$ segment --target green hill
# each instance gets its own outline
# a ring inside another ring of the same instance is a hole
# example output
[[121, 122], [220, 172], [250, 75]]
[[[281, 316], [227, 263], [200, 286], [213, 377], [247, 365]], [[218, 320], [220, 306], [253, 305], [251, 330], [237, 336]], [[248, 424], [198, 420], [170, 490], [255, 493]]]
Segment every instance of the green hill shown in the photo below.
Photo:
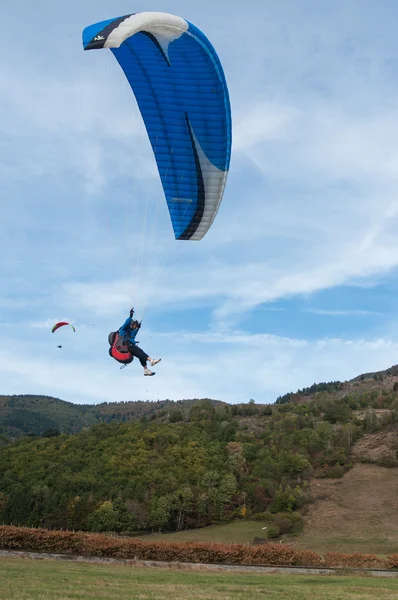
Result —
[[[0, 420], [3, 436], [0, 452], [0, 522], [34, 526], [131, 533], [156, 531], [175, 532], [244, 519], [258, 519], [265, 523], [263, 536], [274, 538], [300, 531], [318, 498], [314, 481], [339, 481], [357, 463], [371, 463], [394, 470], [397, 465], [398, 377], [395, 367], [386, 371], [360, 376], [348, 382], [321, 383], [282, 397], [273, 405], [250, 403], [232, 405], [208, 399], [179, 401], [106, 403], [98, 405], [78, 405], [42, 396], [4, 396], [0, 398]], [[370, 500], [377, 497], [378, 486], [370, 481], [366, 487]]]
[[[25, 435], [39, 435], [56, 430], [62, 433], [72, 434], [98, 423], [122, 423], [144, 418], [166, 421], [171, 417], [185, 419], [193, 406], [207, 399], [196, 399], [176, 401], [169, 400], [155, 401], [129, 401], [97, 404], [93, 405], [75, 404], [56, 398], [39, 395], [18, 395], [8, 396], [2, 395], [0, 401], [0, 439], [10, 438], [15, 439]], [[301, 403], [310, 403], [321, 394], [326, 394], [337, 400], [347, 397], [386, 391], [398, 387], [398, 365], [382, 371], [364, 374], [346, 382], [317, 383], [296, 392], [290, 392], [276, 399], [276, 404]], [[215, 400], [209, 400], [215, 406], [229, 406], [225, 403]], [[241, 414], [247, 414], [250, 409], [241, 409]], [[260, 405], [264, 410], [267, 405]]]
[[[392, 446], [396, 437], [391, 434], [398, 420], [397, 375], [377, 373], [340, 384], [322, 384], [309, 392], [299, 391], [291, 402], [281, 401], [274, 405], [259, 405], [252, 401], [246, 404], [231, 405], [206, 399], [176, 402], [127, 402], [92, 406], [74, 405], [57, 399], [31, 396], [3, 397], [1, 416], [3, 425], [21, 432], [35, 426], [39, 432], [47, 426], [43, 436], [23, 436], [0, 447], [0, 522], [24, 525], [122, 532], [176, 531], [245, 518], [257, 518], [267, 522], [267, 537], [274, 537], [300, 530], [305, 509], [312, 501], [311, 481], [315, 478], [340, 478], [351, 469], [355, 461], [365, 461], [394, 468], [397, 464], [397, 452]], [[372, 452], [367, 437], [376, 435], [386, 440], [387, 452]]]
[[24, 434], [31, 434], [42, 435], [46, 430], [55, 429], [67, 433], [75, 433], [96, 423], [97, 419], [95, 412], [89, 407], [73, 404], [56, 398], [34, 395], [19, 395], [17, 396], [0, 396], [0, 433], [12, 437], [19, 437]]
[[[125, 422], [145, 417], [149, 418], [166, 416], [171, 411], [177, 409], [184, 411], [188, 410], [198, 400], [185, 400], [176, 402], [169, 400], [153, 402], [145, 401], [105, 403], [94, 405], [78, 405], [56, 398], [37, 395], [20, 395], [8, 396], [2, 395], [0, 399], [0, 435], [3, 441], [7, 439], [15, 439], [25, 435], [42, 435], [56, 431], [69, 434], [76, 433], [97, 423]], [[216, 401], [211, 401], [216, 405]]]

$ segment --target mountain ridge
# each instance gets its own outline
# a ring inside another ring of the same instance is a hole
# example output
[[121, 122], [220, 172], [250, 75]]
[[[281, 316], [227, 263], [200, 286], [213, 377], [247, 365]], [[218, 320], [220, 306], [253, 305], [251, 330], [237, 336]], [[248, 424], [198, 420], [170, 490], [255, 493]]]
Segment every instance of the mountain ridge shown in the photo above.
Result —
[[[230, 405], [226, 402], [207, 398], [198, 399], [145, 401], [141, 400], [131, 401], [105, 402], [97, 404], [77, 404], [51, 396], [28, 394], [20, 395], [0, 395], [0, 435], [13, 439], [29, 434], [42, 435], [49, 430], [57, 430], [62, 433], [72, 434], [99, 423], [122, 422], [132, 421], [142, 418], [162, 418], [164, 409], [167, 413], [177, 410], [188, 411], [192, 405], [208, 400], [215, 405]], [[303, 403], [312, 402], [318, 393], [332, 394], [338, 400], [351, 393], [362, 393], [366, 391], [373, 391], [398, 388], [398, 365], [394, 365], [384, 370], [365, 373], [343, 382], [337, 381], [315, 383], [308, 387], [281, 395], [275, 400], [275, 404], [283, 404], [291, 402]], [[260, 406], [271, 406], [274, 404], [262, 403], [255, 402]]]

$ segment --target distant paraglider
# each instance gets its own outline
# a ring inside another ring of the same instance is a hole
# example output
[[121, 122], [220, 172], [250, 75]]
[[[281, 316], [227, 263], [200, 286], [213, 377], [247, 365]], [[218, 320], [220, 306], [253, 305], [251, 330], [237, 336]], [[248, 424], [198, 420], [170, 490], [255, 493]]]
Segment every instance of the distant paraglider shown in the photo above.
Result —
[[[51, 331], [54, 333], [59, 329], [62, 327], [67, 326], [67, 327], [72, 329], [73, 332], [76, 332], [76, 330], [74, 326], [70, 323], [65, 321], [62, 321], [58, 322], [53, 326]], [[58, 344], [60, 345], [57, 345], [57, 348], [62, 349], [62, 344]]]
[[75, 327], [71, 324], [68, 322], [62, 321], [55, 324], [52, 329], [52, 333], [53, 333], [61, 327], [66, 326], [67, 326], [71, 327], [74, 332], [76, 331]]

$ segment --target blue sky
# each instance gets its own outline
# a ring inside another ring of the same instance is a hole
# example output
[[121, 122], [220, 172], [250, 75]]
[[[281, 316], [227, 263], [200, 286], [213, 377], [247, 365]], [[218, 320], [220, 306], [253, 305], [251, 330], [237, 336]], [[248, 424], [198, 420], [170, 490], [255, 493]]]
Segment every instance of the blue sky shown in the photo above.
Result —
[[[0, 193], [2, 211], [0, 245], [0, 394], [43, 393], [78, 403], [142, 399], [210, 397], [230, 402], [273, 402], [278, 395], [320, 381], [343, 380], [370, 370], [382, 369], [398, 362], [397, 268], [398, 264], [398, 48], [396, 39], [397, 5], [393, 0], [290, 1], [252, 0], [244, 5], [224, 0], [138, 2], [99, 0], [59, 2], [14, 0], [3, 7], [0, 46]], [[136, 105], [117, 63], [109, 51], [82, 52], [81, 31], [89, 23], [142, 10], [171, 12], [189, 20], [205, 32], [220, 55], [230, 90], [233, 119], [233, 156], [223, 203], [211, 230], [201, 242], [175, 242], [150, 146]], [[137, 362], [122, 371], [108, 356], [107, 334], [122, 324], [133, 302], [144, 323], [139, 336], [142, 348], [163, 359], [154, 378], [145, 378]], [[52, 323], [64, 318], [76, 324], [76, 334], [63, 330], [50, 334]]]

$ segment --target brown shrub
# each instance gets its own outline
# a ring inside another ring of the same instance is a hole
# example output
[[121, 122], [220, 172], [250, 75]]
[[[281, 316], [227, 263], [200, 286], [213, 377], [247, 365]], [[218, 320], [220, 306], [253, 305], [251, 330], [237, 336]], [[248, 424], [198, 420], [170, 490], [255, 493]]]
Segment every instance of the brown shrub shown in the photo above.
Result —
[[297, 552], [297, 556], [295, 560], [294, 565], [299, 566], [312, 566], [319, 567], [324, 566], [324, 561], [322, 556], [311, 550], [302, 550]]
[[325, 566], [332, 567], [361, 568], [380, 568], [378, 569], [388, 568], [388, 562], [384, 559], [380, 558], [375, 555], [369, 554], [362, 554], [358, 553], [348, 554], [336, 552], [329, 552], [324, 555]]
[[398, 569], [398, 554], [393, 554], [388, 557], [389, 567], [391, 569]]
[[287, 545], [270, 543], [255, 545], [211, 543], [197, 542], [147, 542], [139, 539], [114, 537], [101, 534], [76, 533], [68, 531], [50, 531], [43, 529], [20, 528], [12, 526], [0, 526], [0, 548], [8, 549], [91, 556], [162, 561], [166, 562], [232, 564], [248, 564], [270, 566], [321, 566], [351, 568], [383, 568], [398, 569], [398, 554], [383, 559], [371, 554], [346, 554], [335, 552], [329, 552], [322, 556], [310, 550], [296, 550]]

